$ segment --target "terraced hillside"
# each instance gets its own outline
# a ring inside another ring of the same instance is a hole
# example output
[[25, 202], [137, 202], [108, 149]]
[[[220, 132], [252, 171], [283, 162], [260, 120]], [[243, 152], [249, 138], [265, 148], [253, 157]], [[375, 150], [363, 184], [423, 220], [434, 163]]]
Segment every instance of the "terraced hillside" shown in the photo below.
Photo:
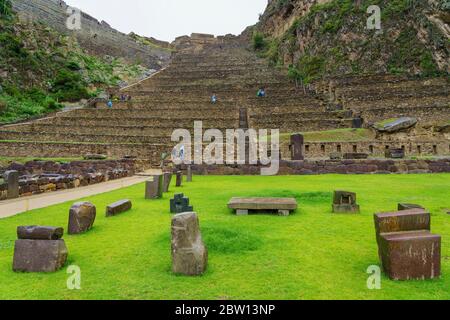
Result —
[[[400, 116], [416, 116], [420, 125], [434, 125], [436, 119], [446, 122], [450, 120], [448, 79], [440, 78], [429, 80], [412, 79], [387, 76], [358, 77], [321, 81], [307, 88], [299, 87], [280, 71], [268, 66], [267, 62], [235, 42], [216, 39], [204, 45], [179, 51], [167, 68], [150, 78], [125, 89], [122, 93], [132, 96], [132, 101], [117, 103], [109, 110], [103, 102], [93, 109], [81, 109], [60, 113], [53, 117], [22, 124], [0, 127], [0, 154], [7, 156], [72, 157], [90, 153], [100, 153], [115, 157], [131, 156], [158, 161], [163, 152], [170, 152], [175, 143], [171, 142], [172, 131], [180, 128], [193, 129], [195, 121], [203, 121], [203, 129], [213, 128], [222, 130], [235, 128], [278, 129], [283, 133], [322, 131], [359, 127], [355, 118], [362, 117], [366, 127], [372, 122]], [[404, 147], [408, 141], [408, 154], [449, 154], [448, 134], [421, 134], [416, 129], [411, 136], [375, 136], [359, 141], [333, 139], [308, 143], [305, 147], [307, 157], [328, 157], [331, 152], [368, 152], [374, 155], [382, 155], [386, 147]], [[266, 98], [255, 97], [259, 87], [264, 87], [268, 93]], [[214, 105], [210, 103], [210, 96], [215, 93], [220, 101]], [[288, 146], [284, 145], [283, 156], [288, 159]], [[423, 145], [417, 153], [416, 143]]]

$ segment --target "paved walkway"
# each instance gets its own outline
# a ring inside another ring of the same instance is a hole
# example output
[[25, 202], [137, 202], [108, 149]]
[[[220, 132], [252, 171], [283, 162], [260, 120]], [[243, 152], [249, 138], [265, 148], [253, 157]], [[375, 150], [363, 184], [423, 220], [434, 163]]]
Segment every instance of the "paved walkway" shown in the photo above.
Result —
[[149, 179], [149, 176], [154, 172], [147, 172], [131, 177], [115, 180], [93, 185], [47, 193], [28, 197], [2, 201], [0, 203], [0, 219], [10, 217], [31, 210], [42, 208], [61, 203], [103, 193], [108, 192], [130, 186], [141, 183]]

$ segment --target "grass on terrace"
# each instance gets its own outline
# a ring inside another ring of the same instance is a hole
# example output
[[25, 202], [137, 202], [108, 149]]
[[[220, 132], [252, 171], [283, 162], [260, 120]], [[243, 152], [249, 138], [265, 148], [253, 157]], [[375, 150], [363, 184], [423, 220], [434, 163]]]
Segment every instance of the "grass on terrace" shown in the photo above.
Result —
[[83, 160], [83, 158], [53, 158], [49, 158], [29, 157], [6, 157], [0, 156], [0, 167], [8, 166], [9, 164], [13, 162], [17, 163], [24, 164], [27, 162], [35, 160], [49, 161], [58, 162], [67, 162]]
[[[143, 184], [88, 198], [98, 207], [98, 216], [93, 230], [85, 235], [64, 237], [69, 250], [69, 264], [81, 267], [82, 290], [71, 291], [66, 288], [66, 268], [54, 274], [18, 274], [11, 271], [16, 226], [32, 224], [66, 226], [70, 202], [23, 214], [0, 221], [0, 299], [448, 299], [450, 290], [450, 216], [445, 213], [450, 207], [450, 174], [431, 175], [338, 175], [278, 177], [214, 176], [195, 177], [194, 182], [177, 189], [173, 187], [161, 200], [147, 201], [143, 199], [144, 189]], [[382, 290], [367, 290], [367, 267], [379, 264], [373, 224], [373, 212], [395, 210], [398, 202], [420, 203], [432, 211], [432, 231], [442, 235], [442, 278], [430, 281], [393, 282], [382, 276]], [[203, 236], [209, 250], [209, 270], [201, 277], [174, 276], [171, 272], [169, 198], [173, 196], [173, 191], [184, 192], [190, 199], [199, 215]], [[299, 211], [289, 217], [262, 215], [239, 217], [232, 214], [225, 205], [232, 196], [261, 196], [296, 197], [300, 206]], [[361, 215], [332, 215], [330, 208], [334, 189], [347, 189], [357, 192], [362, 211]], [[134, 206], [131, 212], [109, 219], [104, 218], [104, 209], [107, 204], [123, 198], [131, 198]]]
[[[335, 130], [306, 132], [300, 133], [303, 134], [306, 142], [349, 142], [370, 141], [374, 139], [374, 134], [372, 130], [366, 129], [337, 129]], [[290, 140], [291, 133], [281, 133], [280, 136], [280, 141], [286, 142]]]

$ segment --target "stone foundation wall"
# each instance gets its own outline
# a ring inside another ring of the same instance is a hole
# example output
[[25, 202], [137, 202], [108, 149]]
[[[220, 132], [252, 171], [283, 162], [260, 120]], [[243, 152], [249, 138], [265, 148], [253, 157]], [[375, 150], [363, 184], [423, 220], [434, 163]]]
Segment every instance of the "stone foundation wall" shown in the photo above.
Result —
[[[450, 173], [450, 158], [438, 160], [349, 160], [335, 161], [331, 160], [315, 161], [281, 161], [279, 175], [304, 175], [327, 174], [392, 174], [396, 173], [403, 174], [426, 173]], [[256, 165], [233, 166], [225, 165], [221, 166], [217, 165], [192, 165], [193, 172], [198, 175], [260, 175], [261, 167]], [[180, 169], [186, 169], [184, 166]]]
[[[19, 172], [19, 193], [21, 197], [27, 196], [60, 190], [77, 188], [77, 187], [90, 185], [132, 176], [137, 172], [150, 168], [149, 162], [134, 160], [106, 160], [104, 161], [76, 161], [62, 164], [50, 161], [31, 161], [24, 164], [13, 163], [6, 168], [0, 168], [0, 174], [8, 170], [15, 170]], [[3, 182], [0, 186], [0, 200], [5, 200], [7, 197], [7, 184]]]
[[[386, 141], [366, 141], [362, 142], [305, 142], [303, 149], [303, 153], [306, 158], [329, 158], [332, 153], [366, 153], [373, 157], [384, 157], [386, 149], [404, 149], [406, 157], [421, 156], [443, 156], [450, 155], [450, 141], [445, 142], [443, 141], [424, 141], [405, 142], [393, 141], [392, 142]], [[290, 159], [291, 157], [288, 142], [282, 142], [281, 147], [282, 159]]]

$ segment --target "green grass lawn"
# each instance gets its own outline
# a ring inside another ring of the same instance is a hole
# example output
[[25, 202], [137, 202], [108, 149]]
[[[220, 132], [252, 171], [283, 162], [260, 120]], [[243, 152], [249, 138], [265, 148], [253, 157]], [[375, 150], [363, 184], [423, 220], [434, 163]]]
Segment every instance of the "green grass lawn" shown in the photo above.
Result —
[[[143, 199], [144, 189], [143, 184], [88, 198], [98, 207], [98, 215], [94, 228], [85, 235], [64, 237], [69, 250], [68, 265], [73, 264], [81, 267], [82, 289], [71, 291], [66, 288], [66, 268], [54, 274], [24, 274], [12, 272], [13, 243], [17, 225], [42, 225], [67, 226], [68, 212], [71, 202], [34, 211], [0, 221], [0, 299], [446, 299], [450, 298], [450, 216], [445, 213], [450, 207], [450, 174], [431, 175], [339, 175], [262, 177], [230, 176], [224, 177], [210, 176], [194, 177], [194, 182], [177, 189], [173, 187], [161, 200], [147, 201]], [[365, 272], [370, 265], [379, 265], [372, 213], [395, 210], [398, 202], [418, 203], [427, 207], [432, 213], [432, 231], [442, 235], [442, 278], [430, 281], [394, 282], [383, 276], [381, 290], [368, 290], [366, 284], [369, 275]], [[171, 273], [169, 199], [175, 192], [185, 192], [199, 215], [203, 237], [209, 250], [209, 270], [201, 277], [176, 276]], [[226, 205], [232, 196], [259, 196], [296, 197], [300, 206], [299, 211], [289, 217], [258, 215], [240, 217], [233, 215]], [[336, 189], [346, 189], [357, 192], [362, 211], [361, 215], [335, 215], [331, 213], [332, 191]], [[128, 213], [107, 219], [103, 216], [106, 204], [125, 198], [132, 199], [134, 207]]]

